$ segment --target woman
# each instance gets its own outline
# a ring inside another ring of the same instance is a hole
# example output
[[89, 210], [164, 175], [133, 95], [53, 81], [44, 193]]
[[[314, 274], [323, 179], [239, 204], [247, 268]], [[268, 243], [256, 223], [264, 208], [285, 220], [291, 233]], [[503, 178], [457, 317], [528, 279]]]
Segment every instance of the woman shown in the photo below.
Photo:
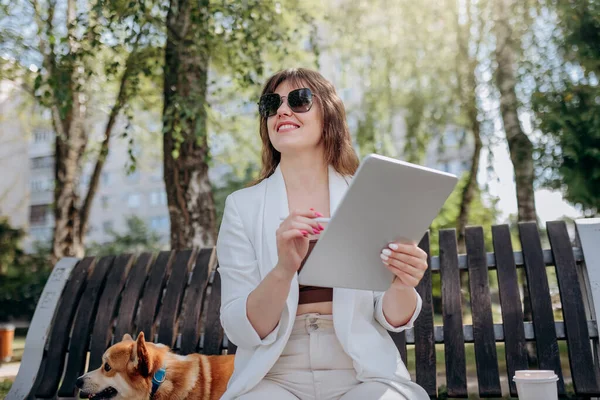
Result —
[[314, 219], [333, 213], [358, 165], [358, 159], [352, 147], [343, 105], [333, 86], [317, 72], [305, 69], [290, 69], [279, 72], [266, 82], [259, 104], [263, 167], [258, 183], [228, 196], [217, 243], [217, 253], [222, 284], [221, 322], [229, 339], [238, 346], [234, 372], [223, 399], [343, 399], [429, 399], [424, 390], [412, 381], [387, 331], [399, 332], [412, 326], [421, 309], [421, 300], [415, 289], [427, 267], [426, 254], [414, 244], [392, 243], [381, 252], [382, 266], [394, 272], [395, 278], [385, 293], [337, 288], [331, 289], [300, 288], [296, 276], [313, 242], [325, 227]]

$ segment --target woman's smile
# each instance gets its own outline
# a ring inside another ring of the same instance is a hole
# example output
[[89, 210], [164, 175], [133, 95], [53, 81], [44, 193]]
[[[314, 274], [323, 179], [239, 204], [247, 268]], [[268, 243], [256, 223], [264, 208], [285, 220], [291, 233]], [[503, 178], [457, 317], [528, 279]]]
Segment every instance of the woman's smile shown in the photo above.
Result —
[[292, 131], [299, 128], [301, 126], [300, 125], [294, 122], [290, 121], [281, 121], [277, 123], [276, 131], [279, 133], [283, 133], [287, 132]]

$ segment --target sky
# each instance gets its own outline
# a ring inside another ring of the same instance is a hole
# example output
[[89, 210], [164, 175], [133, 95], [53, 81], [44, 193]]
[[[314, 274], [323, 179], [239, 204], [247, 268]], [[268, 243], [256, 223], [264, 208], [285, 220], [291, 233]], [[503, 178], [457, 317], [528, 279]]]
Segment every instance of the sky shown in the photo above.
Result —
[[[500, 143], [491, 148], [494, 154], [494, 169], [498, 179], [494, 181], [489, 182], [490, 194], [498, 197], [499, 201], [498, 206], [502, 213], [499, 218], [499, 222], [505, 221], [509, 214], [516, 214], [517, 210], [516, 189], [515, 189], [513, 168], [506, 143]], [[558, 191], [553, 191], [545, 189], [540, 189], [535, 192], [536, 209], [539, 220], [544, 224], [548, 221], [556, 220], [563, 216], [576, 217], [582, 217], [582, 213], [578, 210], [563, 200], [562, 194]], [[480, 168], [478, 180], [481, 184], [485, 183], [487, 177], [485, 168]], [[482, 166], [486, 165], [486, 154], [482, 151], [481, 164]]]

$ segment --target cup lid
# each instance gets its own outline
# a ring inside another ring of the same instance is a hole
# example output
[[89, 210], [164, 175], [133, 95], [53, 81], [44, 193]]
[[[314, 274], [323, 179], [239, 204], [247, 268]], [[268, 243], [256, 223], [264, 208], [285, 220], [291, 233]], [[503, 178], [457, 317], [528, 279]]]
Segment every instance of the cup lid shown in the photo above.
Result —
[[551, 370], [519, 370], [515, 371], [514, 380], [540, 381], [558, 380], [558, 376]]

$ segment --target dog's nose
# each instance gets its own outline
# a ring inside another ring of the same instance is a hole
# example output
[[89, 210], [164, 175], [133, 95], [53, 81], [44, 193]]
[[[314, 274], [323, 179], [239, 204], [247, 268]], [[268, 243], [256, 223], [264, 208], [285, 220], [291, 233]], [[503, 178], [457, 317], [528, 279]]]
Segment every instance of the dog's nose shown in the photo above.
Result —
[[83, 377], [78, 377], [76, 381], [76, 385], [79, 389], [80, 388], [83, 386], [84, 382], [84, 381]]

